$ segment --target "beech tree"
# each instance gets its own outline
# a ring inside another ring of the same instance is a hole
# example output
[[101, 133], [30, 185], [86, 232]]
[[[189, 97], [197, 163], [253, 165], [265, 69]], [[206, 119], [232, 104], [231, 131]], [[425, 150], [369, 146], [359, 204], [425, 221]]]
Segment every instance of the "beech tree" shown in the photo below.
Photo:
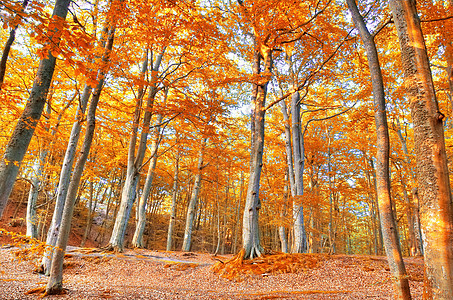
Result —
[[351, 13], [355, 26], [358, 30], [365, 47], [370, 71], [373, 90], [376, 129], [377, 137], [377, 159], [376, 170], [377, 194], [384, 244], [392, 274], [395, 282], [397, 299], [411, 299], [409, 283], [401, 253], [399, 242], [398, 234], [392, 210], [392, 202], [390, 190], [389, 157], [390, 144], [385, 103], [385, 96], [382, 75], [376, 46], [372, 37], [354, 0], [347, 0], [347, 4]]
[[[155, 97], [158, 91], [158, 73], [165, 50], [165, 46], [156, 57], [154, 61], [150, 83], [150, 89], [147, 100], [142, 121], [142, 131], [140, 136], [139, 147], [136, 153], [136, 147], [138, 131], [138, 127], [140, 123], [143, 97], [145, 92], [143, 84], [139, 89], [134, 116], [134, 124], [129, 143], [128, 158], [128, 165], [126, 179], [122, 192], [121, 205], [115, 221], [115, 225], [112, 233], [108, 247], [119, 251], [123, 251], [124, 245], [124, 237], [126, 229], [133, 203], [136, 197], [136, 191], [140, 173], [144, 159], [147, 146], [148, 135]], [[147, 50], [140, 77], [144, 78], [148, 63], [148, 53]]]
[[0, 163], [0, 218], [6, 206], [21, 164], [42, 113], [46, 101], [48, 90], [50, 86], [55, 68], [56, 62], [56, 57], [51, 51], [59, 45], [61, 38], [62, 24], [67, 16], [70, 0], [57, 0], [55, 4], [52, 16], [52, 28], [49, 28], [48, 33], [49, 39], [44, 48], [48, 50], [45, 57], [40, 62], [34, 83], [25, 107], [6, 148]]
[[199, 201], [198, 197], [200, 192], [202, 180], [202, 175], [204, 164], [203, 158], [206, 145], [207, 141], [207, 137], [203, 137], [201, 141], [200, 146], [198, 157], [197, 170], [195, 176], [194, 183], [187, 210], [186, 225], [185, 224], [184, 238], [182, 248], [183, 251], [190, 251], [192, 243], [192, 234], [197, 204]]
[[414, 128], [415, 145], [417, 168], [418, 192], [420, 204], [420, 218], [424, 240], [424, 251], [426, 279], [425, 292], [429, 298], [438, 299], [453, 299], [453, 247], [453, 208], [445, 146], [444, 130], [443, 121], [445, 116], [440, 112], [434, 87], [424, 39], [416, 7], [415, 0], [407, 0], [399, 1], [391, 0], [390, 4], [401, 47], [401, 58], [404, 71], [405, 83], [410, 103], [412, 120]]
[[88, 108], [87, 117], [87, 126], [82, 147], [79, 153], [69, 185], [62, 216], [61, 225], [61, 229], [58, 233], [58, 237], [51, 264], [50, 277], [46, 287], [46, 295], [59, 294], [63, 289], [63, 269], [64, 257], [69, 238], [75, 202], [82, 175], [90, 150], [96, 125], [96, 112], [104, 84], [111, 51], [112, 51], [116, 26], [116, 21], [112, 20], [107, 33], [105, 49], [102, 59], [102, 65], [99, 72], [98, 83], [92, 94], [92, 99]]
[[[19, 20], [14, 20], [18, 23], [17, 24], [13, 24], [13, 28], [11, 30], [7, 41], [4, 46], [0, 62], [0, 90], [1, 90], [4, 80], [5, 76], [8, 57], [12, 46], [15, 40], [17, 30], [19, 25]], [[20, 12], [17, 12], [16, 19], [18, 19], [21, 17], [21, 13], [23, 13], [23, 10], [27, 7], [29, 0], [25, 0], [22, 2], [22, 6]]]
[[[1, 93], [0, 149], [7, 149], [10, 135], [23, 110], [41, 57], [49, 53], [62, 59], [53, 76], [42, 112], [17, 175], [20, 180], [5, 211], [12, 224], [20, 224], [26, 200], [28, 233], [48, 242], [49, 247], [43, 258], [43, 271], [51, 276], [47, 293], [58, 293], [62, 288], [61, 266], [66, 245], [109, 246], [100, 249], [121, 251], [128, 247], [238, 254], [235, 263], [272, 251], [380, 255], [386, 250], [397, 297], [410, 298], [402, 256], [417, 255], [426, 250], [427, 297], [449, 298], [450, 280], [451, 209], [446, 162], [453, 156], [453, 139], [447, 139], [444, 145], [438, 141], [453, 134], [450, 120], [442, 129], [442, 120], [452, 118], [450, 83], [445, 71], [451, 72], [451, 1], [420, 1], [429, 64], [437, 70], [431, 74], [417, 71], [427, 69], [416, 26], [400, 26], [399, 32], [409, 31], [410, 54], [400, 51], [394, 26], [408, 21], [389, 17], [388, 3], [359, 4], [364, 18], [351, 0], [341, 2], [328, 0], [296, 1], [273, 0], [241, 1], [123, 1], [84, 3], [71, 6], [72, 21], [48, 20], [49, 4], [30, 3], [21, 13], [21, 1], [4, 0], [0, 21], [5, 29], [0, 36], [2, 47], [19, 18], [23, 18], [16, 33], [20, 43], [11, 47]], [[414, 73], [416, 84], [408, 78], [409, 93], [420, 92], [408, 101], [402, 85], [403, 68]], [[50, 49], [45, 33], [61, 30], [61, 43]], [[97, 32], [97, 20], [106, 21], [103, 32]], [[410, 7], [412, 2], [394, 1], [396, 6]], [[115, 29], [115, 52], [105, 46], [112, 43]], [[416, 60], [401, 67], [401, 52], [406, 61]], [[434, 82], [423, 85], [424, 80], [431, 76]], [[410, 104], [415, 124], [410, 125]], [[205, 138], [206, 145], [201, 156], [200, 146]], [[354, 28], [346, 2], [351, 6]], [[395, 14], [402, 19], [404, 9]], [[359, 43], [361, 36], [366, 47]]]

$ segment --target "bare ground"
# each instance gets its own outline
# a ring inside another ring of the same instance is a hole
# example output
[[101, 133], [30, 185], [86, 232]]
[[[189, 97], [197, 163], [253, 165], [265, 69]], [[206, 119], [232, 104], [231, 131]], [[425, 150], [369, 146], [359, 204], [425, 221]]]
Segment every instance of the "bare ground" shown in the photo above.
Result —
[[[344, 255], [322, 256], [318, 267], [303, 270], [296, 273], [249, 275], [244, 276], [238, 281], [231, 281], [213, 273], [212, 266], [219, 260], [226, 261], [229, 257], [214, 257], [210, 254], [154, 251], [142, 250], [128, 250], [123, 254], [106, 254], [94, 253], [86, 249], [74, 249], [66, 260], [66, 268], [64, 274], [64, 286], [68, 293], [64, 295], [46, 297], [46, 299], [393, 299], [392, 285], [385, 257], [365, 256], [348, 256]], [[48, 277], [33, 272], [35, 267], [33, 260], [21, 261], [14, 255], [16, 248], [0, 248], [0, 299], [36, 299], [38, 295], [26, 295], [26, 291], [45, 286]], [[413, 299], [422, 299], [422, 290], [423, 262], [421, 258], [407, 258], [406, 263], [408, 269]]]

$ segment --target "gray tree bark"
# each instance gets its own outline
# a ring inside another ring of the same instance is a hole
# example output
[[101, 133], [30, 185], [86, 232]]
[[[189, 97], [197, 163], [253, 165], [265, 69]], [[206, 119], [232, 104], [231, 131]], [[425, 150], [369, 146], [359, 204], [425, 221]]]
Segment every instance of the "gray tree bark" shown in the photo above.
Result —
[[51, 224], [48, 231], [46, 239], [46, 244], [49, 246], [44, 253], [41, 263], [41, 271], [45, 274], [49, 276], [51, 260], [52, 260], [54, 247], [56, 243], [59, 232], [66, 198], [71, 176], [72, 169], [82, 126], [84, 116], [88, 101], [91, 95], [91, 87], [85, 86], [76, 115], [76, 120], [73, 125], [66, 150], [60, 175], [57, 193], [57, 197], [52, 218]]
[[182, 251], [190, 251], [191, 246], [192, 242], [192, 236], [194, 219], [196, 211], [196, 207], [197, 205], [199, 192], [201, 188], [201, 183], [203, 164], [203, 156], [205, 147], [207, 142], [207, 138], [203, 136], [198, 156], [198, 162], [197, 171], [191, 196], [188, 206], [184, 236], [182, 248]]
[[172, 247], [172, 239], [176, 218], [176, 203], [178, 192], [178, 188], [179, 166], [180, 154], [179, 149], [175, 160], [175, 166], [173, 178], [173, 189], [172, 196], [171, 211], [168, 230], [167, 237], [167, 242], [166, 249], [167, 251], [171, 251]]
[[[262, 255], [263, 249], [260, 243], [259, 222], [259, 211], [261, 207], [259, 196], [260, 180], [263, 161], [264, 137], [265, 113], [265, 103], [267, 92], [267, 86], [270, 79], [267, 78], [254, 85], [254, 94], [252, 98], [253, 112], [252, 111], [251, 130], [252, 134], [250, 164], [250, 172], [243, 217], [243, 231], [242, 235], [244, 258], [248, 258], [252, 259]], [[260, 73], [261, 57], [260, 50], [264, 56], [264, 68], [266, 73], [270, 74], [272, 70], [272, 50], [262, 45], [262, 49], [255, 49], [254, 57], [253, 72], [256, 76]]]
[[[53, 143], [52, 142], [48, 145], [45, 145], [41, 151], [39, 157], [35, 162], [33, 169], [33, 174], [31, 179], [32, 185], [29, 191], [29, 196], [27, 204], [27, 215], [26, 219], [27, 223], [27, 236], [34, 238], [38, 238], [38, 232], [36, 214], [36, 205], [38, 198], [39, 192], [41, 188], [42, 180], [42, 174], [45, 167], [45, 164], [48, 153], [51, 148]], [[51, 137], [55, 136], [62, 117], [65, 110], [70, 107], [77, 95], [75, 92], [73, 97], [67, 104], [59, 113], [56, 126], [51, 130]], [[51, 112], [50, 99], [47, 108], [47, 116], [50, 116]], [[47, 124], [46, 131], [50, 129], [50, 124]]]
[[284, 222], [286, 217], [287, 203], [289, 198], [288, 183], [288, 174], [286, 174], [285, 177], [284, 196], [283, 194], [284, 202], [279, 212], [280, 218], [280, 223], [278, 226], [278, 233], [280, 241], [281, 247], [281, 251], [284, 253], [288, 253], [288, 242], [287, 238], [286, 229], [284, 225]]
[[[150, 124], [153, 108], [155, 96], [158, 91], [156, 83], [158, 78], [157, 75], [165, 49], [163, 49], [157, 57], [152, 70], [150, 89], [142, 122], [142, 131], [140, 137], [139, 146], [135, 155], [135, 149], [137, 141], [137, 131], [140, 123], [141, 99], [144, 93], [141, 86], [138, 98], [134, 118], [134, 128], [130, 138], [128, 156], [128, 162], [126, 179], [122, 193], [120, 207], [116, 217], [114, 226], [109, 244], [106, 248], [121, 252], [124, 250], [124, 240], [128, 222], [130, 217], [130, 213], [136, 196], [136, 192], [139, 176], [139, 171], [142, 167], [145, 154]], [[142, 69], [143, 75], [146, 70], [144, 62]], [[147, 67], [147, 59], [146, 64]]]
[[293, 242], [291, 252], [294, 253], [305, 253], [307, 250], [307, 240], [304, 222], [304, 216], [302, 202], [302, 198], [304, 190], [303, 185], [303, 176], [305, 160], [303, 138], [300, 125], [300, 96], [298, 92], [293, 94], [291, 101], [292, 132], [293, 142], [294, 170], [295, 193], [293, 196]]
[[411, 299], [409, 283], [401, 252], [396, 223], [393, 215], [390, 188], [389, 159], [389, 138], [383, 81], [379, 60], [374, 40], [367, 28], [354, 0], [346, 0], [355, 25], [359, 32], [365, 47], [369, 66], [373, 90], [377, 144], [377, 161], [376, 168], [377, 194], [384, 245], [395, 286], [395, 294], [398, 299]]
[[[0, 89], [1, 91], [4, 81], [4, 77], [5, 77], [7, 61], [9, 56], [9, 54], [11, 47], [15, 40], [16, 31], [18, 27], [18, 25], [16, 25], [12, 30], [11, 28], [10, 34], [5, 44], [0, 62]], [[24, 10], [28, 4], [29, 0], [24, 0], [22, 3], [22, 11], [25, 11]]]
[[160, 127], [161, 122], [162, 124], [162, 115], [158, 114], [156, 118], [156, 122], [154, 136], [151, 147], [151, 158], [147, 175], [143, 189], [143, 191], [137, 206], [137, 212], [138, 218], [133, 238], [132, 245], [139, 248], [144, 247], [143, 235], [144, 233], [146, 222], [146, 207], [151, 190], [153, 182], [157, 161], [158, 155], [158, 149], [161, 136]]
[[46, 294], [49, 295], [62, 293], [63, 285], [63, 268], [64, 256], [69, 237], [74, 207], [82, 175], [86, 161], [87, 161], [93, 138], [95, 129], [95, 116], [102, 89], [104, 85], [106, 73], [105, 69], [110, 59], [110, 53], [113, 47], [114, 36], [115, 32], [115, 25], [108, 31], [108, 37], [103, 58], [102, 57], [103, 66], [101, 66], [98, 78], [99, 82], [93, 92], [92, 98], [87, 115], [87, 126], [82, 147], [79, 154], [69, 186], [62, 217], [61, 225], [61, 229], [59, 233], [51, 264], [50, 275], [49, 281], [46, 288]]
[[[0, 162], [0, 218], [6, 206], [21, 164], [27, 150], [37, 124], [41, 116], [46, 101], [48, 90], [50, 86], [55, 68], [56, 63], [56, 59], [49, 50], [48, 56], [40, 61], [35, 80], [24, 110], [6, 147], [3, 157]], [[55, 4], [52, 16], [63, 22], [68, 12], [70, 0], [57, 0]], [[54, 46], [58, 46], [61, 38], [58, 32], [58, 28], [48, 32], [49, 39], [48, 45]]]

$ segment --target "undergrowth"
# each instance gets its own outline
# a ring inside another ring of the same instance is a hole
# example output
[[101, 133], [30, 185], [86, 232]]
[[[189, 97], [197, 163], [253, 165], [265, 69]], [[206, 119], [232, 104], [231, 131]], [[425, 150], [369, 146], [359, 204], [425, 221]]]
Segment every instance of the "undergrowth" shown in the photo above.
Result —
[[52, 247], [46, 244], [46, 243], [19, 233], [11, 232], [3, 228], [0, 228], [0, 235], [11, 237], [12, 243], [8, 246], [15, 249], [12, 252], [17, 260], [22, 261], [29, 261], [37, 266], [40, 260], [44, 254], [47, 249]]
[[311, 269], [319, 268], [321, 262], [327, 259], [327, 255], [317, 254], [290, 254], [278, 252], [274, 254], [266, 255], [246, 261], [244, 258], [245, 251], [241, 250], [238, 254], [231, 259], [225, 262], [219, 261], [212, 267], [212, 271], [222, 277], [235, 281], [240, 281], [246, 277], [252, 275], [267, 275], [287, 273], [296, 273], [305, 271]]

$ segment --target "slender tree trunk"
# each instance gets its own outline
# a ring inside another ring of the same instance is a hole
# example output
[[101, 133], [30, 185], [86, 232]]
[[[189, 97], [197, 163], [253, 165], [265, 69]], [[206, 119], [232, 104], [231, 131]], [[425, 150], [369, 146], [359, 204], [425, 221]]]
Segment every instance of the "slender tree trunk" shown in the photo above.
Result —
[[[38, 199], [39, 191], [41, 187], [42, 181], [42, 174], [45, 167], [46, 159], [49, 151], [52, 147], [53, 142], [51, 142], [50, 145], [45, 145], [40, 153], [39, 159], [35, 161], [33, 168], [33, 174], [31, 180], [33, 184], [32, 185], [29, 192], [29, 196], [27, 206], [27, 235], [34, 238], [38, 238], [38, 234], [36, 214], [36, 204]], [[75, 92], [73, 97], [67, 104], [59, 113], [56, 126], [51, 130], [51, 136], [53, 137], [57, 133], [57, 129], [63, 116], [64, 111], [72, 104], [78, 94]], [[51, 109], [50, 100], [48, 100], [47, 109], [47, 114], [46, 119], [48, 119], [51, 113]], [[46, 131], [49, 131], [50, 124], [47, 124]]]
[[192, 240], [192, 236], [193, 226], [197, 203], [198, 199], [198, 195], [201, 188], [201, 182], [203, 163], [203, 157], [204, 149], [208, 138], [203, 138], [201, 143], [201, 147], [199, 151], [197, 172], [195, 176], [195, 180], [193, 188], [191, 197], [188, 205], [184, 238], [182, 247], [182, 251], [190, 251]]
[[109, 61], [110, 53], [113, 47], [114, 36], [115, 32], [114, 24], [108, 33], [108, 38], [104, 54], [102, 60], [103, 66], [100, 68], [99, 81], [93, 92], [92, 98], [87, 115], [87, 126], [82, 147], [79, 154], [69, 186], [67, 195], [64, 207], [61, 225], [61, 229], [58, 235], [54, 256], [52, 259], [49, 281], [46, 288], [46, 294], [50, 295], [62, 293], [63, 285], [63, 268], [64, 256], [69, 237], [74, 207], [77, 198], [77, 194], [85, 164], [88, 158], [95, 130], [95, 115], [102, 89], [104, 85], [106, 72], [105, 69]]
[[388, 261], [395, 285], [395, 292], [398, 299], [411, 299], [409, 283], [402, 256], [399, 242], [397, 228], [392, 209], [392, 202], [390, 190], [389, 157], [389, 137], [387, 119], [386, 114], [384, 89], [382, 75], [375, 43], [366, 26], [354, 0], [346, 0], [350, 11], [352, 15], [354, 23], [360, 34], [366, 50], [371, 77], [374, 101], [377, 142], [377, 163], [376, 168], [377, 190], [377, 195], [385, 249], [387, 254]]
[[219, 185], [217, 180], [216, 192], [216, 196], [217, 214], [217, 241], [216, 248], [214, 252], [214, 255], [217, 255], [219, 253], [221, 245], [222, 233], [221, 223], [220, 220], [220, 212], [221, 208], [220, 206], [219, 189]]
[[[140, 122], [141, 111], [143, 99], [145, 92], [144, 86], [140, 85], [136, 102], [134, 114], [133, 127], [129, 142], [127, 166], [126, 177], [122, 190], [119, 211], [116, 216], [114, 226], [109, 243], [107, 247], [116, 251], [123, 251], [124, 238], [126, 229], [133, 203], [136, 197], [139, 174], [138, 169], [141, 165], [143, 160], [137, 161], [135, 152], [136, 148], [138, 129]], [[141, 68], [140, 76], [143, 80], [148, 67], [148, 51], [146, 48], [144, 61]], [[137, 152], [137, 157], [144, 158], [144, 152], [142, 156], [139, 152], [146, 151], [146, 148], [142, 147]], [[148, 100], [153, 97], [150, 92]]]
[[331, 140], [328, 128], [326, 125], [327, 145], [328, 150], [327, 153], [327, 168], [328, 176], [329, 198], [329, 224], [328, 228], [329, 250], [329, 254], [335, 254], [336, 252], [335, 238], [334, 221], [333, 215], [334, 211], [333, 194], [332, 172], [331, 159]]
[[225, 196], [222, 225], [222, 239], [221, 254], [224, 255], [227, 241], [227, 235], [229, 231], [228, 232], [227, 225], [227, 221], [229, 202], [229, 195], [230, 185], [229, 181], [230, 177], [230, 172], [228, 172], [227, 177]]
[[[87, 218], [87, 223], [85, 228], [84, 235], [83, 235], [80, 247], [84, 247], [86, 242], [89, 238], [92, 226], [93, 220], [94, 214], [95, 216], [98, 201], [101, 188], [99, 183], [98, 187], [98, 191], [95, 198], [93, 204], [93, 184], [91, 180], [90, 182], [90, 191], [89, 208]], [[102, 198], [101, 203], [105, 197], [107, 190], [106, 188], [102, 194]]]
[[453, 207], [446, 154], [443, 121], [444, 116], [439, 110], [424, 40], [416, 7], [415, 0], [391, 0], [390, 4], [401, 47], [402, 63], [405, 74], [405, 84], [409, 98], [413, 123], [416, 160], [417, 164], [418, 191], [420, 203], [420, 219], [424, 236], [425, 286], [425, 294], [428, 298], [437, 299], [453, 299]]
[[284, 124], [285, 132], [284, 137], [285, 135], [285, 146], [288, 169], [288, 176], [290, 185], [291, 195], [293, 196], [297, 193], [295, 192], [296, 187], [294, 179], [293, 156], [292, 150], [291, 147], [291, 135], [290, 122], [285, 101], [283, 99], [280, 103], [282, 115], [283, 115]]
[[[59, 182], [57, 192], [57, 197], [50, 227], [47, 234], [46, 243], [49, 246], [44, 253], [41, 264], [41, 268], [44, 274], [49, 275], [51, 261], [53, 254], [53, 248], [56, 243], [60, 228], [65, 201], [71, 177], [72, 169], [79, 140], [87, 105], [92, 92], [92, 88], [86, 84], [81, 97], [80, 104], [77, 109], [75, 120], [73, 124], [60, 173]], [[109, 27], [105, 27], [103, 31], [106, 36]]]
[[376, 203], [374, 194], [375, 188], [374, 180], [372, 183], [371, 174], [372, 172], [368, 169], [375, 166], [368, 164], [369, 160], [364, 150], [363, 153], [365, 168], [365, 172], [367, 187], [367, 193], [369, 204], [372, 226], [373, 234], [373, 238], [374, 254], [379, 256], [380, 244], [380, 230], [379, 232], [380, 226], [378, 220], [378, 211], [376, 207]]
[[171, 213], [169, 223], [167, 238], [167, 244], [166, 249], [167, 251], [171, 251], [172, 247], [172, 238], [175, 225], [176, 217], [176, 203], [178, 192], [178, 186], [179, 166], [180, 154], [179, 149], [176, 157], [174, 173], [173, 180], [173, 191], [172, 196]]
[[[292, 124], [291, 122], [292, 132], [290, 128], [290, 123], [285, 102], [281, 100], [281, 109], [284, 121], [285, 121], [285, 146], [287, 158], [288, 172], [291, 194], [293, 201], [293, 207], [292, 211], [293, 219], [293, 238], [291, 251], [294, 253], [301, 253], [306, 252], [307, 246], [303, 212], [303, 208], [301, 204], [301, 197], [303, 194], [303, 179], [304, 163], [303, 142], [300, 127], [300, 98], [299, 93], [296, 93], [292, 96], [291, 105]], [[293, 151], [291, 148], [291, 132], [293, 137]]]
[[305, 160], [303, 138], [300, 126], [300, 96], [298, 92], [293, 94], [291, 101], [292, 129], [293, 143], [294, 171], [295, 193], [293, 199], [293, 242], [291, 252], [294, 253], [305, 253], [307, 250], [307, 241], [304, 223], [304, 216], [302, 202], [302, 197], [304, 192], [303, 183], [303, 176]]
[[[11, 28], [10, 34], [7, 41], [6, 42], [3, 50], [2, 55], [0, 62], [0, 91], [2, 88], [2, 86], [4, 82], [4, 79], [6, 71], [6, 66], [9, 54], [11, 47], [14, 42], [17, 28], [19, 28], [17, 24], [12, 30]], [[28, 4], [29, 0], [24, 0], [22, 3], [22, 7], [21, 12], [23, 12]], [[15, 16], [19, 18], [19, 15]]]
[[109, 192], [107, 196], [107, 203], [106, 208], [105, 215], [101, 224], [97, 232], [97, 234], [94, 240], [94, 241], [98, 241], [99, 238], [99, 240], [98, 245], [102, 244], [104, 236], [104, 234], [106, 230], [106, 225], [109, 215], [112, 201], [112, 197], [114, 197], [113, 188], [116, 182], [116, 178], [114, 174], [114, 172], [112, 172], [112, 177], [109, 177], [110, 185], [110, 187], [105, 190], [109, 189], [108, 190]]
[[38, 220], [36, 216], [36, 205], [41, 184], [41, 179], [47, 153], [47, 149], [42, 149], [40, 153], [39, 157], [35, 162], [33, 166], [33, 175], [31, 181], [32, 184], [29, 193], [27, 205], [26, 222], [27, 227], [26, 236], [37, 239], [38, 237], [37, 224]]
[[377, 184], [376, 167], [375, 169], [373, 158], [369, 158], [369, 164], [371, 168], [372, 172], [371, 171], [372, 178], [372, 182], [375, 193], [374, 202], [374, 206], [375, 206], [374, 210], [375, 214], [375, 218], [377, 222], [376, 226], [378, 230], [378, 242], [379, 240], [378, 247], [378, 251], [380, 254], [383, 250], [384, 245], [383, 247], [384, 242], [383, 241], [383, 237], [382, 226], [380, 226], [381, 222], [380, 212], [380, 208], [378, 203], [377, 194]]
[[241, 203], [243, 195], [244, 183], [244, 176], [243, 172], [241, 172], [238, 201], [237, 199], [236, 217], [234, 235], [232, 253], [236, 253], [237, 249], [239, 234], [241, 230], [240, 225], [241, 225], [240, 221], [241, 207]]
[[[66, 150], [60, 174], [57, 192], [57, 197], [52, 218], [51, 224], [48, 231], [46, 239], [46, 244], [50, 247], [47, 247], [42, 259], [40, 269], [44, 274], [49, 275], [51, 261], [53, 254], [53, 250], [56, 243], [60, 228], [64, 205], [70, 181], [73, 165], [82, 127], [84, 121], [86, 109], [89, 100], [92, 93], [92, 89], [89, 85], [85, 85], [79, 103]], [[108, 26], [104, 26], [99, 44], [105, 47], [105, 42], [108, 32]], [[93, 35], [96, 35], [97, 21], [96, 17], [93, 27]], [[96, 9], [97, 11], [97, 0], [96, 1]]]
[[406, 189], [406, 183], [404, 179], [402, 174], [400, 174], [400, 180], [403, 193], [404, 200], [406, 204], [405, 211], [406, 213], [408, 233], [409, 237], [408, 236], [409, 255], [414, 256], [418, 255], [417, 243], [415, 235], [414, 219], [413, 212], [413, 206], [410, 200], [408, 193]]
[[[250, 173], [243, 218], [243, 242], [244, 258], [251, 258], [261, 256], [263, 249], [260, 243], [259, 224], [259, 212], [261, 205], [259, 197], [260, 179], [263, 162], [264, 136], [265, 112], [265, 103], [267, 91], [267, 86], [269, 79], [265, 80], [267, 81], [255, 85], [256, 93], [256, 97], [253, 97], [252, 102], [254, 110], [252, 113], [252, 136], [250, 166]], [[272, 69], [272, 53], [271, 49], [266, 49], [262, 45], [265, 65], [265, 72], [270, 73]], [[260, 52], [255, 48], [253, 73], [257, 75], [260, 73]]]
[[[55, 68], [56, 63], [56, 59], [49, 50], [48, 56], [40, 61], [36, 77], [30, 95], [23, 112], [6, 147], [3, 157], [0, 162], [0, 218], [6, 206], [21, 164], [27, 150], [35, 129], [40, 118], [46, 101], [48, 90], [50, 86]], [[64, 22], [67, 14], [70, 0], [57, 0], [54, 7], [53, 14], [53, 19], [57, 22]], [[48, 32], [49, 38], [47, 45], [51, 45], [51, 47], [58, 46], [61, 38], [57, 28], [60, 28], [56, 26], [52, 30]]]
[[160, 125], [162, 121], [162, 114], [157, 115], [155, 128], [154, 139], [151, 146], [151, 158], [147, 176], [145, 182], [140, 200], [138, 204], [137, 211], [138, 216], [137, 221], [136, 229], [133, 238], [132, 245], [139, 248], [144, 246], [143, 235], [145, 230], [146, 220], [146, 207], [152, 186], [155, 171], [157, 162], [158, 155], [157, 155], [159, 143], [160, 137], [161, 139]]
[[423, 236], [421, 228], [420, 218], [419, 211], [420, 208], [419, 203], [418, 192], [417, 188], [413, 188], [412, 191], [414, 207], [414, 222], [412, 225], [414, 226], [414, 230], [416, 243], [416, 247], [420, 252], [416, 255], [424, 255], [423, 240]]
[[[129, 144], [127, 173], [125, 184], [123, 188], [120, 207], [115, 222], [109, 244], [106, 248], [112, 249], [116, 251], [122, 252], [124, 248], [124, 240], [128, 222], [133, 204], [136, 197], [136, 188], [138, 183], [139, 171], [141, 169], [145, 154], [150, 124], [155, 97], [158, 91], [156, 84], [158, 71], [164, 54], [165, 49], [157, 56], [152, 69], [152, 74], [150, 84], [150, 89], [142, 122], [142, 130], [137, 154], [135, 156], [135, 148], [137, 141], [137, 132], [140, 120], [141, 97], [142, 99], [144, 94], [143, 85], [140, 89], [139, 95], [137, 102], [134, 118], [134, 129], [131, 135]], [[142, 74], [144, 75], [146, 68], [144, 62], [142, 69]], [[147, 58], [146, 63], [147, 66]]]
[[285, 182], [283, 199], [284, 203], [280, 209], [280, 223], [278, 226], [278, 233], [280, 241], [281, 247], [281, 251], [284, 253], [288, 253], [288, 243], [286, 233], [286, 229], [284, 223], [286, 216], [286, 212], [289, 195], [288, 186], [288, 174], [285, 174]]

